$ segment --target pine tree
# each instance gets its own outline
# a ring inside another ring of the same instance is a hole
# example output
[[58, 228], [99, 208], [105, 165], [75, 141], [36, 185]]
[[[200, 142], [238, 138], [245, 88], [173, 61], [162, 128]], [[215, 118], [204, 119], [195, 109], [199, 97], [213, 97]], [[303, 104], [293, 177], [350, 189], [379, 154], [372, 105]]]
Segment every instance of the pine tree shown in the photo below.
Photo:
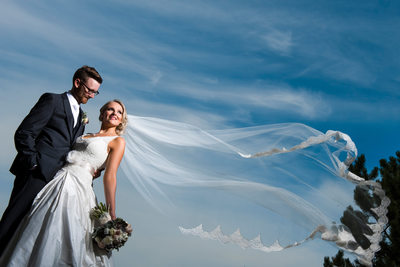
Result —
[[[383, 238], [380, 244], [381, 249], [375, 255], [373, 262], [373, 266], [382, 267], [400, 266], [400, 151], [396, 151], [396, 157], [390, 157], [388, 161], [384, 159], [380, 160], [380, 168], [375, 167], [369, 174], [365, 166], [366, 159], [364, 155], [360, 155], [354, 163], [349, 168], [350, 171], [367, 180], [373, 180], [377, 178], [379, 170], [382, 186], [391, 202], [389, 207], [387, 216], [389, 221], [383, 234]], [[356, 188], [354, 194], [355, 200], [365, 214], [369, 212], [370, 208], [375, 206], [378, 200], [368, 194], [368, 189]], [[357, 260], [352, 264], [349, 259], [343, 257], [343, 251], [339, 250], [337, 254], [333, 258], [324, 257], [324, 267], [338, 266], [339, 267], [352, 267], [361, 266]], [[352, 220], [346, 216], [346, 211], [353, 212], [352, 207], [349, 206], [341, 219], [342, 223], [353, 229], [357, 229], [358, 225], [352, 225]], [[368, 245], [363, 235], [368, 233], [359, 228], [355, 237], [360, 244]], [[358, 212], [357, 216], [362, 219], [363, 217], [362, 212]]]
[[366, 180], [374, 180], [378, 175], [378, 168], [376, 167], [375, 166], [369, 175], [368, 172], [365, 166], [366, 160], [365, 156], [366, 155], [362, 154], [353, 162], [353, 164], [349, 166], [348, 170], [353, 173], [365, 179]]
[[337, 254], [333, 257], [332, 257], [330, 261], [329, 257], [324, 257], [324, 267], [356, 267], [360, 266], [358, 263], [352, 264], [350, 260], [347, 258], [343, 258], [344, 254], [342, 250], [339, 250]]
[[374, 266], [381, 267], [400, 266], [400, 151], [396, 151], [396, 157], [390, 157], [388, 161], [384, 159], [380, 159], [380, 167], [379, 171], [382, 178], [382, 186], [391, 202], [388, 208], [388, 216], [389, 222], [383, 236], [383, 240], [380, 242], [381, 250], [376, 253], [374, 262]]

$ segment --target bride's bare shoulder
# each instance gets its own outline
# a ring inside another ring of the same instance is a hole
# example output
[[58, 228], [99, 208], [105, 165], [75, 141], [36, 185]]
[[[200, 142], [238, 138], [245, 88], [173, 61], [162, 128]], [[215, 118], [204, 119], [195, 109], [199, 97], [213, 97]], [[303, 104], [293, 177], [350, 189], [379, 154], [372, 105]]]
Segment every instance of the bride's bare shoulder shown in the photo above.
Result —
[[123, 150], [125, 147], [125, 143], [126, 143], [124, 138], [120, 136], [117, 137], [113, 139], [113, 140], [109, 142], [109, 148], [117, 150]]

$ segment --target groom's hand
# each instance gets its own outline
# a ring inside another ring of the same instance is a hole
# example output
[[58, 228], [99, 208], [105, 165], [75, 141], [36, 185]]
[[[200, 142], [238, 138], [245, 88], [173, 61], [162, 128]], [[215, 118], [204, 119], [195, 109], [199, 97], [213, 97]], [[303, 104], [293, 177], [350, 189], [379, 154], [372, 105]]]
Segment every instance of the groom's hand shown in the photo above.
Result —
[[104, 169], [103, 167], [102, 169], [98, 169], [94, 172], [93, 177], [93, 179], [95, 179], [101, 176], [101, 174]]

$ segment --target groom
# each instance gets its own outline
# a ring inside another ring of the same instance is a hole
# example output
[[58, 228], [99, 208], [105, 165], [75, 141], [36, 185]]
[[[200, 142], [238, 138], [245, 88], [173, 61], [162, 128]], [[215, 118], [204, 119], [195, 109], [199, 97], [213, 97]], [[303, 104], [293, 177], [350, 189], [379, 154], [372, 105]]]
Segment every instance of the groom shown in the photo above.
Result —
[[5, 211], [0, 222], [0, 256], [23, 218], [28, 212], [35, 197], [42, 188], [53, 178], [55, 174], [65, 163], [66, 154], [71, 150], [77, 137], [83, 134], [87, 118], [80, 108], [80, 104], [84, 104], [96, 95], [102, 82], [102, 78], [94, 67], [84, 66], [76, 71], [73, 77], [73, 85], [71, 91], [60, 94], [44, 93], [19, 126], [14, 137], [15, 145], [18, 153], [9, 171], [16, 176], [8, 206]]

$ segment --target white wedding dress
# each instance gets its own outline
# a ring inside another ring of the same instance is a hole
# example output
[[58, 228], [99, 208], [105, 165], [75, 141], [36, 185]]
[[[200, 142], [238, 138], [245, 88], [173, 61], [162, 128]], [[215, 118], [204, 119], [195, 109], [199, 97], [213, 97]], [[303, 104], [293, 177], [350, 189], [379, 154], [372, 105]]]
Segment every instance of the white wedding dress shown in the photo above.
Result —
[[67, 155], [67, 163], [41, 191], [34, 200], [31, 210], [25, 217], [9, 244], [0, 260], [0, 266], [13, 266], [17, 267], [28, 266], [32, 267], [59, 266], [112, 266], [109, 256], [94, 245], [91, 236], [93, 225], [88, 213], [96, 204], [96, 198], [92, 186], [93, 172], [104, 165], [108, 155], [108, 143], [115, 137], [98, 137], [88, 138], [78, 137], [73, 150]]

